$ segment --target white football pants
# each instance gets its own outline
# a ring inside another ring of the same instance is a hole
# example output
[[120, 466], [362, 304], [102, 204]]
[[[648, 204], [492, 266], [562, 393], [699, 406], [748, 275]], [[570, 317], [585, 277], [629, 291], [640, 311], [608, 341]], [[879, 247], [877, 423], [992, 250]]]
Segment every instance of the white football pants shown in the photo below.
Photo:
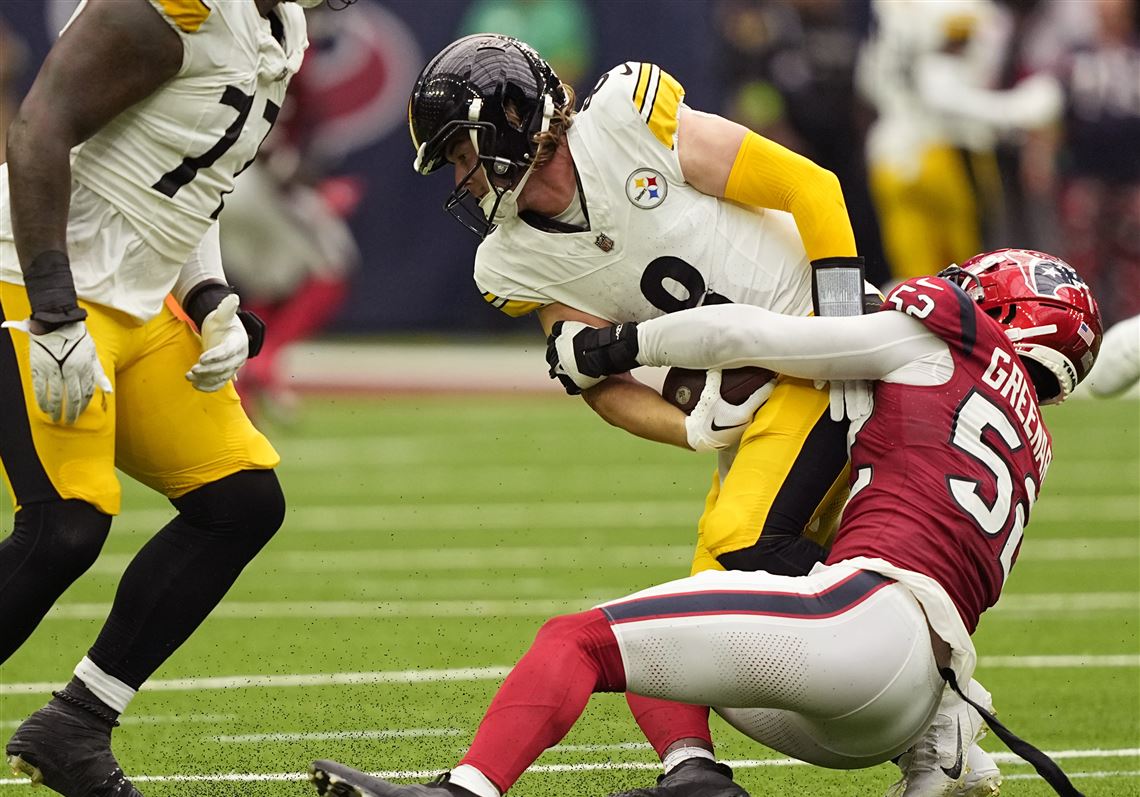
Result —
[[620, 648], [631, 693], [712, 707], [740, 731], [768, 747], [812, 764], [833, 768], [860, 768], [882, 763], [911, 747], [935, 716], [944, 687], [936, 665], [925, 615], [908, 588], [879, 574], [842, 565], [817, 566], [809, 576], [777, 576], [764, 572], [708, 571], [639, 592], [599, 607], [609, 618]]

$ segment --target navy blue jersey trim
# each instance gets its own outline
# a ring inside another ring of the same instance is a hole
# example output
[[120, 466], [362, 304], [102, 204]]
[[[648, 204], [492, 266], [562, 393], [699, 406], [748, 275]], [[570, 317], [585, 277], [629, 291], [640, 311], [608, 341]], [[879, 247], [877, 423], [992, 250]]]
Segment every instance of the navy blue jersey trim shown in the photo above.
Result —
[[885, 576], [869, 571], [858, 571], [852, 575], [819, 593], [811, 594], [747, 590], [717, 590], [645, 597], [599, 607], [613, 623], [692, 615], [727, 614], [765, 615], [809, 619], [820, 619], [840, 614], [863, 601], [879, 589], [894, 582]]
[[959, 286], [952, 282], [943, 280], [953, 288], [953, 293], [958, 301], [960, 313], [962, 348], [966, 355], [971, 355], [977, 340], [977, 305]]

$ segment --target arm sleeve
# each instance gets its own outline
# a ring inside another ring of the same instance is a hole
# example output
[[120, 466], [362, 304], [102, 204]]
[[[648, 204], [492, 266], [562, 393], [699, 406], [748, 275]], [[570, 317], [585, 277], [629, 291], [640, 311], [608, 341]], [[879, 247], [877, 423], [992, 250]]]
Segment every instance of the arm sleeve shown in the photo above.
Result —
[[183, 265], [172, 289], [172, 293], [180, 305], [192, 289], [197, 285], [207, 280], [227, 284], [223, 266], [220, 249], [219, 224], [215, 222], [207, 231], [198, 246]]
[[791, 376], [813, 379], [881, 379], [913, 361], [945, 351], [947, 345], [915, 319], [898, 312], [881, 312], [859, 317], [810, 318], [782, 315], [749, 305], [729, 304], [701, 307], [670, 314], [638, 324], [639, 362], [644, 365], [673, 366], [700, 369], [760, 366]]
[[790, 212], [793, 216], [810, 260], [832, 257], [848, 257], [857, 255], [855, 239], [839, 182], [835, 175], [806, 158], [752, 132], [747, 132], [738, 151], [725, 188], [725, 198], [745, 204]]

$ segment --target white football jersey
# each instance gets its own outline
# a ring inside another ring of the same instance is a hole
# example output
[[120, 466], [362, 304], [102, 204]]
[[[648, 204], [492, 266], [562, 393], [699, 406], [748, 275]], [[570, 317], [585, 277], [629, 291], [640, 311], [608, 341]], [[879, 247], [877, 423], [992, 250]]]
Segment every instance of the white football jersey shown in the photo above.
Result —
[[[72, 203], [68, 229], [68, 245], [78, 297], [120, 309], [143, 320], [157, 314], [181, 267], [221, 212], [224, 196], [232, 190], [235, 176], [250, 164], [276, 118], [292, 75], [299, 69], [307, 42], [304, 10], [290, 2], [276, 6], [274, 23], [259, 14], [254, 0], [149, 0], [182, 39], [183, 55], [181, 70], [151, 96], [126, 110], [72, 152]], [[21, 284], [22, 276], [10, 245], [0, 253], [0, 278]], [[0, 175], [4, 211], [0, 214], [0, 244], [12, 239], [7, 203], [7, 170]], [[111, 241], [110, 227], [119, 230]], [[84, 13], [85, 1], [75, 13]]]
[[611, 322], [639, 321], [707, 303], [727, 301], [757, 305], [780, 313], [804, 315], [811, 311], [811, 268], [792, 215], [785, 212], [748, 207], [699, 192], [684, 180], [676, 151], [678, 116], [683, 97], [682, 86], [655, 64], [628, 62], [604, 74], [566, 134], [578, 177], [589, 229], [581, 232], [544, 232], [515, 217], [500, 225], [478, 246], [474, 278], [486, 301], [515, 317], [556, 301]]

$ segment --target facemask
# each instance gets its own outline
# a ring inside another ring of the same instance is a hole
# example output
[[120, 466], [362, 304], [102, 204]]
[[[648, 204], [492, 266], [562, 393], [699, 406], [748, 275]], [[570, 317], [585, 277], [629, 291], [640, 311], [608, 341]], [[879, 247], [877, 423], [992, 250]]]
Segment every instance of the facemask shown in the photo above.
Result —
[[508, 219], [516, 217], [518, 213], [517, 198], [523, 189], [534, 169], [532, 163], [514, 188], [498, 193], [493, 189], [489, 190], [479, 201], [479, 206], [487, 220], [493, 224], [500, 224]]

